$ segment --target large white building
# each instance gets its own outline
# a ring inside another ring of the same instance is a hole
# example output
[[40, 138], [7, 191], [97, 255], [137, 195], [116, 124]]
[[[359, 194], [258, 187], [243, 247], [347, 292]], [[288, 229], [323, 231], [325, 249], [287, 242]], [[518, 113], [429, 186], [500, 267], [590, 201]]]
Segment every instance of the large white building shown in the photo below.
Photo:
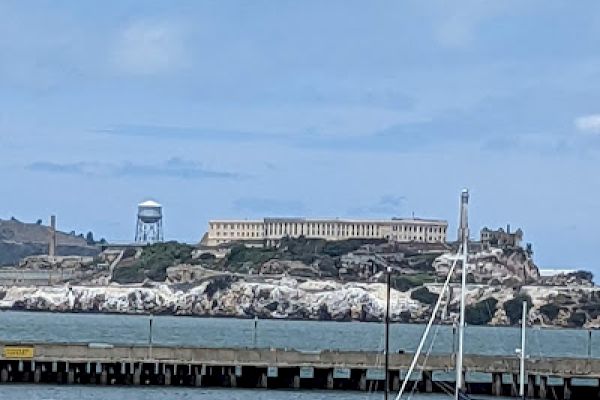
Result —
[[201, 244], [212, 247], [234, 242], [240, 242], [255, 245], [271, 245], [286, 237], [297, 238], [301, 236], [312, 239], [338, 240], [355, 239], [384, 239], [401, 242], [440, 243], [446, 243], [448, 221], [412, 218], [408, 219], [368, 220], [322, 219], [286, 218], [266, 218], [262, 220], [210, 220], [208, 230]]

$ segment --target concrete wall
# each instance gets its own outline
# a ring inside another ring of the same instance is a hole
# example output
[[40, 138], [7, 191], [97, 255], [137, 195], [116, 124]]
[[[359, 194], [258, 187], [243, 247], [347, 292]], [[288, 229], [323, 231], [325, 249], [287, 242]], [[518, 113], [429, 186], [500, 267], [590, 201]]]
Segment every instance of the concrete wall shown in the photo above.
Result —
[[[260, 367], [269, 366], [289, 367], [308, 366], [319, 368], [345, 367], [350, 368], [380, 368], [382, 355], [374, 352], [346, 352], [334, 351], [306, 352], [278, 349], [227, 349], [151, 346], [116, 346], [101, 344], [23, 344], [23, 346], [34, 346], [34, 361], [89, 362], [140, 362], [153, 361], [177, 364], [233, 365], [243, 365]], [[589, 377], [600, 378], [600, 359], [562, 358], [529, 358], [526, 363], [526, 369], [530, 374], [549, 375], [567, 377]], [[489, 373], [511, 373], [519, 370], [519, 360], [515, 357], [487, 356], [467, 355], [464, 360], [465, 370]], [[447, 355], [431, 355], [428, 359], [425, 371], [450, 370], [454, 368], [453, 356]], [[390, 369], [407, 370], [412, 358], [412, 354], [390, 354]], [[3, 350], [5, 346], [19, 346], [18, 342], [0, 344], [0, 360], [4, 359]]]

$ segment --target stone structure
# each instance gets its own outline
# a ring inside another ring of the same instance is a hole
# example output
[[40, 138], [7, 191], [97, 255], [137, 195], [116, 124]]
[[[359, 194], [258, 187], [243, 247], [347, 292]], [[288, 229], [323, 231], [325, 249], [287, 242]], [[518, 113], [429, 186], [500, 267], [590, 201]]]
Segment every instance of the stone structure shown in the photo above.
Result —
[[[491, 285], [501, 285], [510, 287], [527, 283], [537, 282], [540, 278], [540, 274], [539, 270], [525, 250], [518, 248], [502, 248], [490, 247], [490, 248], [469, 254], [469, 272], [473, 282]], [[433, 263], [433, 266], [439, 278], [446, 277], [457, 255], [451, 253], [447, 253], [437, 257]], [[459, 278], [462, 271], [462, 262], [460, 262], [455, 270], [455, 276]]]
[[[383, 321], [386, 301], [386, 292], [384, 283], [348, 282], [301, 277], [296, 279], [276, 273], [298, 267], [291, 262], [274, 261], [265, 266], [274, 274], [267, 276], [220, 273], [195, 266], [181, 266], [168, 270], [168, 282], [159, 284], [146, 283], [124, 286], [104, 283], [96, 284], [84, 279], [87, 271], [54, 272], [51, 279], [68, 278], [67, 274], [73, 274], [81, 282], [48, 286], [49, 271], [32, 271], [28, 277], [30, 282], [37, 278], [44, 286], [37, 286], [21, 281], [21, 276], [6, 276], [6, 269], [0, 269], [0, 310], [7, 309], [66, 312], [104, 312], [108, 313], [234, 317], [239, 318], [260, 318], [351, 321]], [[569, 286], [548, 286], [530, 285], [513, 288], [501, 285], [469, 284], [466, 293], [468, 316], [466, 321], [472, 325], [516, 325], [520, 318], [520, 300], [525, 296], [531, 300], [529, 319], [531, 326], [571, 327], [596, 329], [600, 327], [600, 287], [576, 286], [571, 282]], [[426, 323], [430, 318], [434, 302], [442, 287], [442, 283], [426, 283], [412, 286], [393, 288], [390, 294], [390, 320], [396, 322]], [[460, 299], [460, 286], [452, 283], [447, 310], [442, 317], [443, 324], [457, 321]], [[511, 314], [509, 304], [518, 302], [517, 311]]]
[[515, 233], [511, 233], [510, 225], [507, 225], [506, 231], [502, 228], [495, 230], [491, 230], [485, 226], [480, 233], [480, 240], [483, 248], [488, 248], [491, 246], [500, 248], [509, 247], [519, 247], [523, 238], [523, 231], [519, 228]]
[[94, 277], [103, 273], [107, 275], [110, 260], [114, 260], [114, 256], [102, 254], [98, 257], [84, 256], [54, 256], [46, 255], [30, 256], [25, 258], [19, 263], [17, 267], [6, 267], [0, 269], [0, 286], [32, 286], [61, 285], [67, 282], [72, 282], [81, 280], [85, 280], [91, 284]]
[[51, 217], [50, 228], [49, 246], [48, 251], [48, 255], [53, 258], [56, 254], [57, 241], [56, 228], [56, 216], [52, 215]]
[[285, 237], [297, 238], [302, 236], [311, 239], [323, 239], [331, 241], [353, 239], [383, 239], [400, 242], [437, 243], [446, 243], [448, 221], [415, 218], [409, 219], [374, 220], [313, 219], [295, 218], [266, 218], [262, 220], [210, 220], [207, 235], [202, 239], [202, 244], [208, 246], [217, 246], [228, 243], [237, 242], [258, 246], [275, 244]]

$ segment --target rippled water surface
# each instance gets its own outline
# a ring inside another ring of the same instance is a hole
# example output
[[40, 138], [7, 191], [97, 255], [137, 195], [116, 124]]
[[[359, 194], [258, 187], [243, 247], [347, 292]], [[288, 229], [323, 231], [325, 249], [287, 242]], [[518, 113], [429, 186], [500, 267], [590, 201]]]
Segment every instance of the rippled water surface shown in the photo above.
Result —
[[[307, 350], [335, 349], [350, 350], [381, 350], [383, 346], [383, 325], [376, 323], [269, 320], [259, 320], [255, 331], [254, 320], [157, 316], [153, 318], [152, 343], [161, 344], [206, 347], [271, 347]], [[0, 340], [11, 341], [92, 342], [145, 344], [149, 342], [149, 317], [100, 314], [62, 314], [6, 311], [0, 313]], [[528, 331], [528, 353], [532, 356], [566, 356], [587, 357], [590, 350], [593, 357], [600, 357], [600, 332], [593, 331], [589, 341], [589, 332], [585, 330], [559, 329], [534, 329]], [[466, 353], [501, 355], [514, 354], [515, 349], [520, 346], [520, 332], [519, 328], [493, 327], [473, 327], [466, 328]], [[393, 324], [391, 330], [391, 346], [394, 351], [403, 350], [411, 353], [416, 347], [425, 326], [412, 324]], [[451, 353], [453, 348], [453, 327], [443, 326], [432, 330], [432, 335], [436, 337], [433, 349], [434, 353]]]
[[[271, 347], [307, 350], [335, 349], [354, 350], [381, 350], [383, 346], [383, 325], [375, 323], [260, 320], [255, 326], [254, 320], [157, 316], [152, 318], [152, 341], [156, 344], [214, 347]], [[0, 399], [23, 400], [65, 400], [88, 399], [117, 400], [189, 399], [200, 400], [290, 400], [381, 399], [382, 393], [369, 394], [356, 392], [300, 391], [145, 387], [109, 387], [41, 385], [2, 385], [0, 389]], [[111, 343], [146, 344], [149, 340], [150, 317], [100, 314], [61, 314], [5, 311], [0, 313], [0, 341], [96, 342]], [[593, 331], [589, 342], [589, 332], [584, 330], [548, 329], [530, 329], [528, 333], [528, 353], [532, 356], [570, 356], [587, 357], [590, 350], [593, 357], [600, 357], [600, 335]], [[520, 343], [520, 332], [518, 328], [492, 327], [468, 327], [466, 333], [466, 353], [491, 354], [513, 354]], [[424, 328], [423, 325], [393, 324], [391, 331], [391, 345], [394, 350], [414, 351]], [[443, 326], [432, 329], [432, 335], [436, 338], [433, 352], [450, 354], [454, 337], [452, 327]], [[414, 400], [438, 400], [450, 398], [443, 395], [415, 395]]]
[[[299, 392], [291, 391], [228, 389], [191, 389], [147, 387], [149, 388], [128, 387], [60, 386], [9, 385], [0, 387], [0, 398], [15, 400], [147, 400], [234, 400], [368, 400], [382, 399], [382, 393], [369, 394], [357, 392], [303, 391]], [[412, 399], [419, 400], [434, 400], [451, 399], [447, 396], [437, 394], [425, 395], [416, 394]]]

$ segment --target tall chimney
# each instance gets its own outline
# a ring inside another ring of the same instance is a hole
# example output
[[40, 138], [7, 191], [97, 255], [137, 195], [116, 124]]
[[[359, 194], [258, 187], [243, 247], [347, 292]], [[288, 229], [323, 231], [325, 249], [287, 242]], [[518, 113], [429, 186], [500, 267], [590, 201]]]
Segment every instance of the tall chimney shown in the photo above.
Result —
[[50, 222], [50, 230], [49, 249], [49, 253], [48, 253], [50, 257], [54, 257], [56, 254], [56, 243], [57, 245], [56, 236], [56, 216], [52, 214]]

